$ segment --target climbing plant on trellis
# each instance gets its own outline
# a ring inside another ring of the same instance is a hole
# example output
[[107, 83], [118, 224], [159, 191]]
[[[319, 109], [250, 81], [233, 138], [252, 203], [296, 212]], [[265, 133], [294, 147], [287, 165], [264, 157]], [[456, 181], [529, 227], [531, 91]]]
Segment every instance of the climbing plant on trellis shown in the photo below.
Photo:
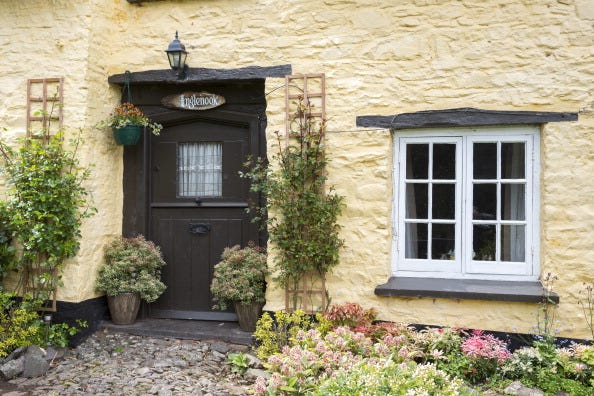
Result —
[[[300, 309], [312, 313], [325, 309], [328, 303], [328, 298], [325, 283], [325, 275], [338, 263], [339, 251], [343, 243], [339, 236], [340, 229], [337, 220], [342, 208], [343, 199], [332, 190], [326, 188], [326, 160], [324, 136], [325, 128], [324, 75], [305, 75], [301, 76], [291, 76], [286, 79], [287, 131], [283, 134], [277, 132], [276, 153], [271, 159], [271, 164], [262, 159], [247, 162], [248, 171], [241, 175], [251, 180], [250, 187], [253, 193], [263, 194], [266, 198], [266, 207], [256, 206], [250, 208], [255, 220], [263, 221], [267, 227], [270, 244], [274, 250], [274, 268], [273, 277], [286, 291], [286, 311]], [[313, 86], [319, 87], [314, 91]]]
[[[286, 118], [285, 151], [290, 147], [293, 137], [300, 145], [300, 140], [308, 139], [307, 135], [314, 137], [318, 146], [323, 147], [324, 139], [326, 114], [325, 109], [325, 74], [303, 74], [299, 75], [285, 76], [285, 98]], [[325, 280], [325, 272], [312, 269], [300, 274], [299, 278], [294, 279], [285, 286], [285, 309], [290, 312], [298, 308], [312, 314], [328, 306], [328, 298]], [[323, 166], [321, 177], [320, 193], [325, 193], [325, 166]], [[325, 154], [323, 148], [319, 154], [323, 163]], [[308, 150], [302, 150], [305, 156]]]

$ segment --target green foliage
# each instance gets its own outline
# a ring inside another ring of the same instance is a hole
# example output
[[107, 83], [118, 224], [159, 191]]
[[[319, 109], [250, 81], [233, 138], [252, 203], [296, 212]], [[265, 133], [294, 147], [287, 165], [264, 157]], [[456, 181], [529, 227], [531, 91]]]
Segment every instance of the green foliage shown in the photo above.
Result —
[[160, 280], [161, 268], [165, 265], [160, 248], [151, 241], [147, 241], [143, 235], [132, 238], [117, 238], [105, 247], [105, 263], [100, 266], [96, 283], [96, 290], [102, 291], [111, 296], [124, 293], [138, 293], [142, 299], [148, 302], [153, 302], [163, 293], [166, 287]]
[[245, 305], [256, 302], [264, 304], [265, 300], [266, 277], [268, 273], [267, 258], [265, 251], [251, 243], [246, 247], [241, 249], [239, 245], [224, 249], [221, 257], [221, 261], [214, 267], [214, 274], [211, 286], [211, 291], [214, 297], [215, 304], [213, 308], [224, 310], [235, 301]]
[[579, 360], [588, 365], [594, 367], [594, 346], [588, 346], [590, 347], [586, 347], [584, 351], [580, 354], [579, 359]]
[[0, 202], [0, 284], [8, 272], [15, 267], [15, 250], [12, 241], [12, 232], [10, 215], [4, 202]]
[[460, 379], [454, 378], [432, 365], [418, 365], [412, 362], [398, 364], [390, 360], [379, 362], [365, 361], [348, 370], [342, 370], [332, 377], [322, 382], [313, 395], [320, 396], [347, 396], [358, 395], [373, 396], [396, 395], [408, 396], [423, 395], [438, 395], [443, 396], [474, 395], [472, 391], [466, 387]]
[[83, 184], [90, 177], [89, 169], [80, 169], [76, 155], [76, 147], [80, 142], [79, 138], [72, 142], [72, 150], [68, 151], [63, 146], [63, 133], [52, 136], [45, 145], [40, 139], [28, 138], [17, 151], [0, 142], [0, 150], [5, 160], [4, 169], [7, 176], [9, 200], [5, 204], [10, 219], [8, 225], [15, 237], [19, 247], [19, 258], [16, 265], [24, 277], [22, 283], [25, 292], [31, 292], [34, 299], [44, 300], [48, 298], [48, 291], [52, 291], [56, 285], [60, 284], [60, 271], [66, 259], [74, 256], [79, 248], [80, 229], [83, 218], [91, 216], [95, 210], [88, 206], [88, 192]]
[[0, 292], [0, 301], [2, 308], [0, 311], [0, 357], [4, 357], [18, 347], [34, 344], [39, 339], [41, 327], [38, 314], [36, 312], [26, 308], [22, 303], [18, 304], [14, 298], [14, 294]]
[[232, 372], [243, 375], [249, 368], [250, 366], [249, 358], [245, 354], [241, 353], [232, 353], [228, 355], [228, 363], [231, 367]]
[[311, 317], [302, 311], [298, 310], [292, 313], [288, 313], [281, 311], [275, 312], [273, 318], [269, 313], [265, 312], [257, 322], [256, 329], [253, 335], [257, 343], [257, 356], [261, 359], [265, 359], [273, 354], [281, 351], [284, 346], [290, 345], [290, 342], [300, 330], [308, 330], [314, 326]]
[[43, 347], [50, 345], [56, 347], [64, 347], [68, 346], [69, 338], [78, 333], [82, 327], [86, 327], [86, 322], [81, 321], [77, 321], [78, 327], [74, 327], [64, 323], [52, 324], [48, 326], [43, 321], [35, 310], [40, 304], [40, 302], [25, 298], [19, 302], [15, 297], [14, 293], [4, 292], [0, 291], [0, 304], [2, 308], [0, 311], [0, 358], [5, 356], [17, 348], [22, 346], [37, 345]]
[[534, 342], [534, 347], [527, 347], [516, 350], [501, 368], [501, 376], [508, 379], [521, 381], [524, 385], [541, 389], [548, 395], [563, 391], [568, 392], [571, 396], [589, 395], [592, 391], [594, 375], [594, 366], [586, 363], [582, 359], [587, 359], [594, 347], [576, 344], [570, 349], [557, 348], [554, 343], [544, 340]]
[[[273, 159], [275, 166], [271, 166], [260, 160], [249, 162], [245, 166], [250, 170], [241, 176], [251, 180], [251, 191], [264, 194], [267, 201], [267, 207], [257, 207], [251, 209], [256, 220], [264, 220], [268, 228], [269, 238], [279, 253], [275, 257], [276, 280], [284, 287], [288, 286], [295, 289], [301, 277], [308, 272], [323, 276], [339, 262], [339, 250], [343, 243], [339, 236], [340, 229], [337, 220], [342, 208], [343, 198], [331, 190], [325, 193], [325, 168], [327, 161], [324, 151], [323, 137], [324, 125], [315, 125], [308, 115], [309, 109], [301, 102], [296, 119], [297, 127], [292, 133], [289, 145], [285, 147], [277, 133], [279, 152]], [[292, 309], [297, 309], [295, 300]]]
[[63, 348], [67, 347], [69, 343], [69, 339], [80, 332], [82, 328], [86, 328], [88, 325], [86, 321], [76, 320], [77, 326], [71, 326], [66, 323], [59, 323], [50, 325], [49, 330], [47, 336], [47, 343], [52, 346], [57, 347]]

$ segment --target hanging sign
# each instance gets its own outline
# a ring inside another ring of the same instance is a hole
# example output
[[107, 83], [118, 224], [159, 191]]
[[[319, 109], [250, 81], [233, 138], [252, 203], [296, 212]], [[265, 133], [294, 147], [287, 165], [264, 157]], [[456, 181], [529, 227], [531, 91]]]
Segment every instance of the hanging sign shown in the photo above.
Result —
[[225, 98], [222, 96], [206, 92], [183, 92], [185, 93], [171, 95], [164, 97], [161, 101], [162, 104], [167, 107], [189, 110], [205, 110], [214, 108], [220, 106], [225, 103]]

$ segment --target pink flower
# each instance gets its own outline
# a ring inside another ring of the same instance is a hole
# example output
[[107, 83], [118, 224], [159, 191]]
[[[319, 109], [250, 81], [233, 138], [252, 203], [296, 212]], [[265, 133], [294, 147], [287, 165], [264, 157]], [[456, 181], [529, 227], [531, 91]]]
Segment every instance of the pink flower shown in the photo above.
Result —
[[253, 387], [255, 395], [262, 395], [266, 393], [267, 389], [267, 385], [266, 380], [262, 377], [257, 377]]
[[472, 359], [478, 360], [482, 358], [487, 359], [497, 359], [498, 363], [501, 363], [511, 356], [506, 343], [490, 334], [486, 334], [481, 330], [474, 330], [471, 336], [464, 340], [461, 347], [463, 353]]

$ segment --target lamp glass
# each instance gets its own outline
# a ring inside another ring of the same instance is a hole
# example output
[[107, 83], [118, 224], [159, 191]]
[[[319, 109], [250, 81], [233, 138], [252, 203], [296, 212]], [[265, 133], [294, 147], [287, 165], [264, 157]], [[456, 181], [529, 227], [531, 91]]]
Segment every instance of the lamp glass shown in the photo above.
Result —
[[185, 64], [186, 64], [187, 52], [183, 51], [182, 50], [179, 54], [179, 61], [178, 65], [180, 68], [184, 68]]
[[180, 62], [181, 52], [167, 52], [168, 57], [171, 69], [177, 70], [180, 66]]

